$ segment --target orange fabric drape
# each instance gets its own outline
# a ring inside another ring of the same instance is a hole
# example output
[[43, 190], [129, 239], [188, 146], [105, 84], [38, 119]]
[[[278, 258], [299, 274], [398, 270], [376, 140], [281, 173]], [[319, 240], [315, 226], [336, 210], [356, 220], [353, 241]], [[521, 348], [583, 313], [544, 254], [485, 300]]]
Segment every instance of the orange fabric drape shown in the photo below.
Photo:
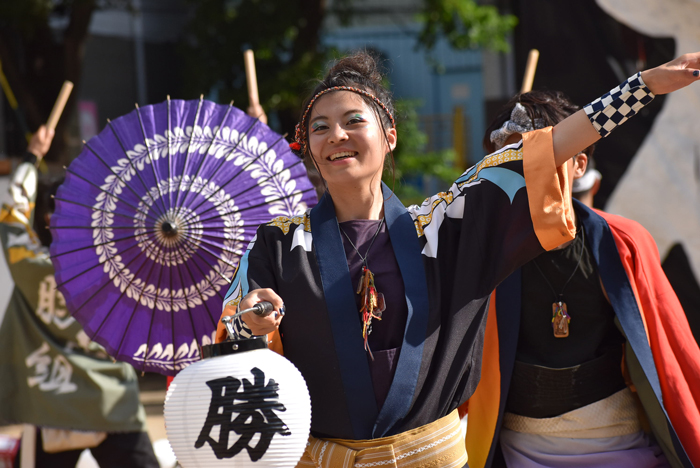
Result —
[[534, 229], [540, 243], [545, 250], [550, 250], [566, 242], [574, 239], [576, 230], [574, 220], [566, 166], [555, 167], [552, 134], [552, 126], [544, 129], [523, 134], [523, 168], [531, 215]]
[[499, 345], [496, 309], [496, 292], [494, 291], [491, 295], [486, 325], [483, 352], [481, 378], [476, 390], [469, 400], [460, 407], [460, 411], [464, 407], [468, 408], [468, 416], [466, 444], [470, 468], [483, 468], [488, 458], [492, 440], [494, 436], [499, 412], [501, 383]]

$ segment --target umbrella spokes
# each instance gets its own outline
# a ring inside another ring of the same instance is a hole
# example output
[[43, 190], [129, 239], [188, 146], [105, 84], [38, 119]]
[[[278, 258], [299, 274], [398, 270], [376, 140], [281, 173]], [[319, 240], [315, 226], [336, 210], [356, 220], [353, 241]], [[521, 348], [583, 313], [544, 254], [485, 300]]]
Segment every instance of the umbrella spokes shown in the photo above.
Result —
[[[129, 183], [122, 178], [122, 174], [115, 171], [114, 167], [110, 166], [91, 146], [87, 141], [84, 146], [93, 154], [94, 154], [99, 161], [115, 176], [116, 180], [112, 181], [111, 184], [116, 184], [118, 181], [122, 187], [128, 188], [132, 193], [138, 197], [140, 196]], [[114, 193], [115, 190], [112, 187], [112, 190], [109, 190], [109, 193]], [[127, 172], [124, 174], [129, 175], [129, 173]]]
[[[59, 289], [64, 286], [73, 281], [77, 278], [81, 276], [85, 275], [95, 268], [102, 266], [109, 260], [107, 259], [103, 259], [91, 266], [84, 270], [79, 272], [73, 276], [68, 279], [60, 281], [61, 282], [57, 281], [56, 288]], [[122, 253], [125, 253], [132, 250], [138, 244], [133, 244], [123, 250]], [[52, 229], [56, 229], [53, 226]], [[54, 257], [58, 257], [55, 254]], [[109, 244], [109, 242], [105, 244]], [[121, 258], [121, 256], [118, 257]]]
[[[109, 277], [109, 280], [105, 282], [95, 291], [90, 295], [88, 299], [84, 301], [79, 305], [73, 313], [76, 314], [80, 312], [82, 308], [94, 298], [108, 285], [118, 276], [116, 275], [113, 277]], [[112, 305], [107, 314], [105, 314], [97, 329], [94, 333], [97, 334], [101, 329], [102, 325], [106, 319], [108, 315], [114, 308], [118, 303], [120, 301], [114, 301]], [[130, 261], [123, 265], [121, 269], [118, 273], [120, 273], [127, 269], [138, 257], [134, 256]], [[57, 288], [61, 287], [70, 282], [73, 278], [61, 284], [57, 284]], [[119, 298], [123, 298], [125, 289], [120, 293]]]
[[[185, 223], [183, 219], [183, 213], [171, 208], [156, 221], [155, 226], [155, 239], [163, 246], [170, 249], [175, 249], [179, 248], [189, 250], [196, 246], [203, 233], [203, 225], [199, 222]], [[188, 243], [184, 242], [185, 235], [191, 232], [192, 241]]]
[[[187, 169], [191, 152], [193, 139], [196, 133], [197, 125], [199, 118], [203, 101], [203, 97], [200, 98], [195, 114], [193, 126], [192, 125], [193, 130], [190, 135], [189, 143], [188, 143], [184, 161], [183, 170]], [[178, 184], [178, 188], [176, 192], [175, 206], [180, 207], [180, 198], [181, 186], [183, 178], [181, 177]], [[198, 171], [195, 175], [195, 180], [197, 175]], [[212, 142], [215, 140], [212, 138]]]
[[[218, 247], [218, 245], [207, 241], [206, 240], [202, 240], [199, 246], [199, 250], [203, 251], [209, 254], [214, 258], [228, 266], [233, 270], [237, 269], [237, 264], [233, 263], [229, 263], [229, 256], [234, 257], [239, 257], [243, 255], [244, 251], [240, 249], [239, 250], [231, 249], [225, 252], [223, 256], [219, 256], [214, 252], [208, 249], [205, 245], [210, 245], [214, 247]], [[212, 268], [218, 275], [229, 283], [230, 283], [230, 279], [222, 273], [217, 270], [212, 266]]]
[[[52, 194], [52, 198], [59, 201], [90, 209], [96, 211], [103, 213], [106, 213], [114, 215], [123, 217], [129, 219], [133, 219], [133, 215], [130, 215], [114, 211], [110, 211], [100, 208], [96, 208], [93, 206], [73, 200], [66, 199], [61, 197], [53, 196]], [[57, 228], [61, 228], [59, 225]]]
[[[148, 190], [148, 186], [141, 176], [140, 171], [138, 167], [134, 162], [125, 147], [118, 133], [109, 119], [108, 122], [108, 126], [118, 143], [123, 153], [126, 157], [126, 162], [129, 167], [129, 172], [124, 172], [129, 175], [130, 171], [134, 172], [141, 183], [143, 189], [145, 189], [147, 194], [150, 196], [150, 191]], [[119, 159], [117, 163], [122, 170], [126, 171], [123, 160]], [[146, 146], [148, 149], [148, 145], [146, 142]], [[155, 199], [151, 201], [155, 203]]]
[[[208, 313], [206, 315], [210, 320], [213, 329], [216, 329], [217, 323], [212, 316], [210, 309], [209, 311], [208, 303], [198, 285], [198, 281], [193, 276], [191, 271], [186, 268], [177, 268], [177, 271], [180, 277], [181, 284], [192, 284], [194, 287], [201, 302], [199, 303], [204, 306]], [[185, 296], [185, 303], [189, 313], [188, 315], [192, 328], [196, 332], [196, 328], [193, 321], [193, 317], [188, 296]], [[189, 281], [185, 283], [183, 276], [183, 270], [189, 277]], [[210, 291], [213, 291], [213, 287]]]
[[[136, 114], [138, 118], [140, 129], [141, 129], [147, 153], [154, 179], [157, 181], [161, 180], [161, 177], [159, 177], [158, 172], [151, 153], [151, 149], [149, 139], [146, 134], [146, 131], [144, 127], [140, 109], [137, 103], [136, 106]], [[160, 195], [160, 198], [163, 211], [167, 211], [167, 208], [163, 200], [163, 195], [160, 191], [160, 184], [156, 184]]]
[[116, 205], [117, 202], [121, 203], [137, 211], [141, 211], [144, 215], [153, 217], [145, 212], [143, 212], [141, 208], [137, 207], [130, 203], [124, 200], [119, 198], [118, 196], [102, 187], [101, 187], [82, 176], [73, 171], [69, 168], [65, 168], [67, 173], [69, 173], [74, 176], [87, 183], [98, 190], [105, 199], [109, 199]]
[[[126, 325], [125, 330], [128, 330], [130, 326], [139, 304], [140, 304], [142, 297], [145, 288], [142, 288], [139, 294], [138, 298], [135, 302]], [[127, 335], [128, 334], [124, 333], [118, 345], [115, 350], [114, 355], [119, 356], [121, 348]], [[151, 275], [155, 266], [155, 263], [151, 263], [148, 273], [146, 277], [146, 283], [148, 283]], [[96, 332], [97, 333], [100, 331], [107, 318], [108, 314], [105, 314], [105, 318], [100, 324]], [[138, 269], [136, 273], [138, 274], [141, 270], [146, 264], [144, 261]], [[110, 312], [113, 310], [118, 301], [115, 301], [111, 307]], [[125, 294], [126, 288], [121, 294], [120, 298]], [[137, 274], [133, 277], [136, 278]]]
[[[147, 335], [145, 343], [144, 360], [140, 368], [143, 372], [146, 367], [146, 360], [148, 356], [148, 352], [150, 344], [151, 338], [151, 334], [155, 319], [155, 314], [150, 314], [150, 322], [147, 331]], [[159, 271], [159, 275], [156, 284], [158, 286], [157, 290], [159, 290], [161, 282], [164, 269], [160, 268]], [[174, 325], [172, 330], [173, 342], [174, 344], [174, 335], [175, 337]], [[157, 293], [155, 299], [157, 303], [158, 298]], [[122, 342], [119, 346], [123, 345], [123, 340]], [[169, 97], [168, 99], [168, 107], [169, 105]], [[124, 337], [127, 336], [125, 332]]]
[[[226, 161], [230, 159], [236, 150], [246, 138], [249, 133], [259, 121], [257, 118], [251, 124], [240, 136], [231, 148], [226, 154], [221, 156], [218, 166], [212, 173], [218, 173]], [[213, 193], [207, 196], [194, 207], [192, 211], [197, 211], [201, 206], [209, 200], [213, 194]], [[236, 172], [232, 174], [231, 180], [239, 176], [240, 172]], [[271, 149], [279, 140], [278, 138], [267, 150]], [[224, 186], [228, 185], [229, 180]], [[212, 144], [214, 140], [212, 139]]]
[[[294, 197], [305, 194], [316, 189], [312, 188], [307, 188], [307, 189], [291, 193], [287, 195], [280, 197], [272, 197], [263, 202], [254, 205], [250, 205], [242, 208], [235, 207], [237, 208], [233, 211], [225, 212], [224, 214], [220, 214], [212, 216], [208, 218], [199, 219], [201, 222], [205, 222], [213, 220], [221, 216], [244, 212], [248, 210], [254, 209], [270, 204], [275, 204], [278, 202], [282, 202], [289, 201], [289, 204], [293, 204]], [[212, 211], [210, 209], [205, 212]]]
[[[216, 133], [212, 139], [211, 139], [207, 148], [204, 152], [204, 156], [200, 159], [199, 164], [193, 178], [195, 180], [200, 177], [201, 170], [204, 166], [204, 162], [207, 158], [206, 157], [209, 153], [214, 143], [220, 136], [223, 125], [219, 125], [216, 130]], [[233, 102], [232, 100], [226, 111], [226, 113], [222, 119], [222, 123], [227, 121], [231, 112], [233, 108]], [[191, 191], [187, 191], [184, 199], [182, 205], [187, 205], [188, 198]], [[252, 123], [248, 130], [252, 129], [255, 124], [255, 122]], [[235, 150], [235, 147], [231, 149], [231, 152]], [[175, 204], [180, 205], [179, 201]], [[178, 200], [179, 200], [179, 190], [178, 192]]]
[[[301, 159], [295, 163], [287, 167], [280, 168], [275, 172], [275, 168], [267, 168], [267, 174], [263, 168], [263, 176], [258, 179], [257, 182], [259, 186], [265, 186], [269, 184], [271, 179], [281, 176], [285, 172], [289, 171], [296, 165], [301, 163]], [[243, 171], [248, 170], [255, 161], [256, 161], [275, 146], [283, 138], [280, 138], [252, 161], [242, 168]], [[237, 178], [233, 177], [225, 182], [222, 188], [226, 188], [232, 182]], [[200, 202], [195, 209], [201, 207], [201, 205], [209, 200], [213, 194]], [[229, 197], [234, 200], [241, 194], [246, 191], [240, 191], [234, 195]], [[200, 215], [208, 212], [217, 207], [214, 205], [200, 213]], [[278, 193], [283, 191], [278, 183], [276, 187]], [[272, 173], [268, 172], [271, 169]]]
[[[192, 262], [198, 271], [207, 281], [211, 287], [222, 300], [225, 298], [221, 288], [216, 288], [214, 284], [211, 281], [208, 275], [202, 270], [197, 262]], [[212, 268], [215, 272], [219, 274], [223, 279], [230, 283], [230, 279], [225, 277], [219, 273], [216, 269]], [[205, 261], [204, 257], [197, 252], [196, 256], [203, 261]], [[214, 322], [214, 326], [216, 327], [216, 322]]]
[[[91, 244], [70, 250], [55, 253], [51, 253], [50, 257], [52, 260], [68, 254], [73, 254], [85, 251], [85, 250], [94, 249], [99, 246], [103, 246], [112, 243], [116, 244], [117, 242], [131, 240], [138, 236], [134, 234], [127, 236], [121, 237], [117, 239], [110, 240], [95, 244]], [[52, 227], [52, 229], [56, 229], [56, 227]]]

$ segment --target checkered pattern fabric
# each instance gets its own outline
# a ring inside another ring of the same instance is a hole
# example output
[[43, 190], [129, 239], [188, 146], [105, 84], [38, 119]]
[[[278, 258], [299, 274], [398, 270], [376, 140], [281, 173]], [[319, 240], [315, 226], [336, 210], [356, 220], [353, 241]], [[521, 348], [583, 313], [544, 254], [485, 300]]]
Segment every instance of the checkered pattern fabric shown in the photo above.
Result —
[[584, 107], [584, 110], [595, 129], [603, 137], [608, 136], [612, 130], [634, 115], [654, 98], [654, 94], [649, 89], [642, 79], [640, 71], [604, 95]]
[[251, 330], [247, 325], [240, 316], [234, 318], [232, 322], [234, 331], [236, 335], [235, 339], [245, 339], [250, 338], [254, 336]]

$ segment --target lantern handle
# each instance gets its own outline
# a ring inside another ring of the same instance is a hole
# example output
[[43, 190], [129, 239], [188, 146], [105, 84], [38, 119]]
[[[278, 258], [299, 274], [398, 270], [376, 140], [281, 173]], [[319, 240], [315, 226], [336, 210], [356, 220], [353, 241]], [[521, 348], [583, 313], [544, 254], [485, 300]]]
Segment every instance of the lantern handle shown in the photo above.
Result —
[[[236, 334], [233, 328], [233, 319], [247, 313], [252, 312], [261, 317], [267, 317], [274, 311], [274, 307], [271, 302], [261, 301], [250, 308], [241, 310], [232, 315], [222, 317], [221, 320], [225, 327], [230, 341], [236, 339]], [[284, 308], [280, 308], [280, 315], [284, 315]]]
[[234, 340], [236, 335], [235, 334], [233, 327], [233, 320], [234, 316], [223, 316], [221, 319], [221, 323], [223, 323], [227, 332], [228, 336], [228, 340]]

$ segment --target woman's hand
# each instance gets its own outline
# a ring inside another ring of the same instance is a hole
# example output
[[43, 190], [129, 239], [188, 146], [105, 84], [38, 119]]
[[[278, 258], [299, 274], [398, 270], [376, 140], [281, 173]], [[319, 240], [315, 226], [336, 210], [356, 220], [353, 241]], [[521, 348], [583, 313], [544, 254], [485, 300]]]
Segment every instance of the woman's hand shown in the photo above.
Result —
[[[222, 317], [235, 314], [238, 310], [242, 310], [250, 308], [260, 302], [266, 301], [272, 303], [274, 310], [271, 314], [266, 317], [259, 316], [254, 313], [247, 313], [241, 316], [241, 318], [251, 330], [254, 335], [259, 336], [274, 332], [280, 325], [283, 315], [280, 310], [283, 309], [283, 301], [276, 292], [269, 288], [267, 289], [257, 289], [249, 292], [240, 302], [238, 309], [232, 306], [227, 306], [222, 313]], [[227, 337], [226, 329], [223, 324], [219, 320], [215, 340], [218, 343], [224, 341]]]
[[673, 60], [655, 68], [642, 72], [642, 78], [647, 86], [653, 93], [658, 95], [665, 94], [678, 90], [696, 81], [700, 81], [700, 52], [696, 52], [683, 55]]

